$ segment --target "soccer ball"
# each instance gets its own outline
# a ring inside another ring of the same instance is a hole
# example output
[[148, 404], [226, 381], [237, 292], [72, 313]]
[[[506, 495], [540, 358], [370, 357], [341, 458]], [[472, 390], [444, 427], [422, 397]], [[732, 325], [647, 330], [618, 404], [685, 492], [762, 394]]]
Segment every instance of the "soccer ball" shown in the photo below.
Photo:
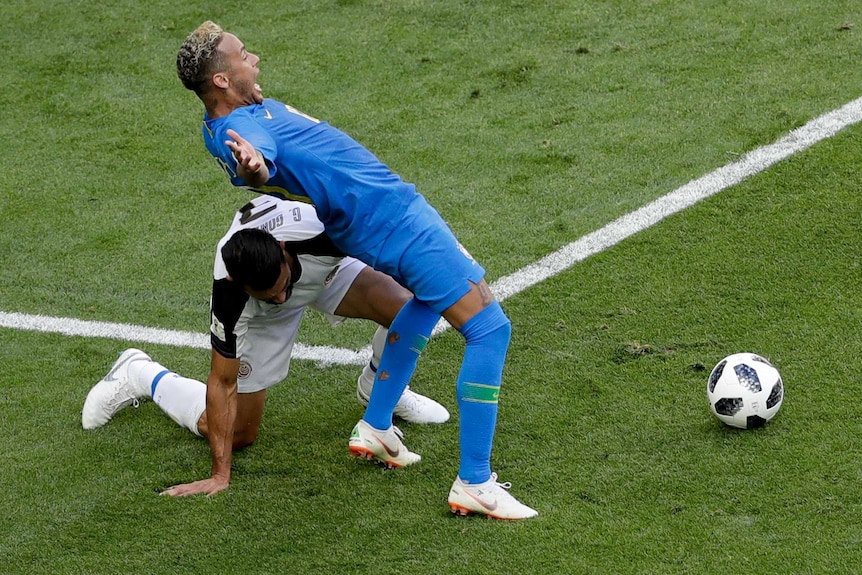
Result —
[[737, 353], [724, 358], [713, 369], [707, 381], [707, 394], [711, 411], [720, 420], [730, 426], [743, 429], [750, 429], [763, 426], [776, 415], [782, 405], [784, 394], [784, 386], [779, 372], [767, 359], [752, 353]]

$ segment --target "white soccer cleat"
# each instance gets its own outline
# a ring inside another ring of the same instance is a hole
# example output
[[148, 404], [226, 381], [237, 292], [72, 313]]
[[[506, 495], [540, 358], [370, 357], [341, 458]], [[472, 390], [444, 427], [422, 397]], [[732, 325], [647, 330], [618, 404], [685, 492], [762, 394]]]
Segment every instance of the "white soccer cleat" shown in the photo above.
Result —
[[521, 503], [507, 491], [511, 487], [511, 483], [497, 483], [497, 473], [492, 473], [489, 480], [480, 484], [465, 484], [457, 477], [449, 493], [448, 503], [453, 513], [464, 516], [474, 513], [483, 514], [495, 519], [508, 520], [514, 520], [530, 518], [538, 515], [537, 511]]
[[84, 429], [94, 429], [105, 425], [117, 412], [126, 407], [133, 404], [137, 407], [141, 398], [150, 397], [148, 388], [129, 379], [129, 366], [132, 362], [142, 360], [151, 361], [151, 357], [142, 351], [133, 348], [123, 351], [106, 376], [93, 387], [88, 394], [82, 410], [82, 425]]
[[386, 431], [377, 430], [361, 419], [354, 428], [349, 439], [349, 449], [351, 456], [364, 459], [375, 460], [383, 464], [390, 469], [404, 466], [419, 462], [422, 457], [418, 454], [410, 452], [402, 442], [403, 435], [398, 427], [392, 426]]
[[[432, 399], [411, 391], [408, 386], [403, 393], [395, 407], [393, 415], [411, 423], [424, 424], [435, 424], [447, 422], [451, 415], [446, 408]], [[357, 399], [363, 406], [367, 406], [370, 396], [363, 391], [361, 381], [362, 375], [357, 382]]]

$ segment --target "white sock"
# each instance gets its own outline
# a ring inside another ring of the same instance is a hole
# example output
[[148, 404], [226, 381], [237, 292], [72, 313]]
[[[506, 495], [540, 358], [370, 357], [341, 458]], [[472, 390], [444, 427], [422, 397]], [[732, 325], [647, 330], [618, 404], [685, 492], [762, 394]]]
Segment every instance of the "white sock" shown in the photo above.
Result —
[[181, 426], [200, 436], [197, 424], [206, 407], [206, 385], [199, 381], [183, 377], [170, 371], [157, 382], [153, 399], [156, 404], [172, 419]]
[[[200, 436], [197, 425], [199, 419], [206, 408], [206, 385], [199, 381], [183, 377], [170, 371], [160, 364], [154, 361], [135, 362], [130, 365], [129, 374], [131, 378], [136, 378], [142, 385], [146, 385], [153, 400], [171, 419], [181, 426]], [[155, 392], [153, 395], [153, 387], [155, 383]]]
[[385, 345], [388, 332], [387, 328], [379, 326], [374, 334], [372, 342], [372, 357], [369, 363], [365, 365], [359, 380], [359, 386], [365, 397], [370, 397], [371, 391], [373, 387], [376, 373]]
[[145, 389], [148, 397], [152, 398], [152, 383], [159, 374], [166, 371], [170, 371], [162, 365], [151, 360], [145, 361], [134, 361], [129, 364], [128, 373], [132, 383], [144, 390]]

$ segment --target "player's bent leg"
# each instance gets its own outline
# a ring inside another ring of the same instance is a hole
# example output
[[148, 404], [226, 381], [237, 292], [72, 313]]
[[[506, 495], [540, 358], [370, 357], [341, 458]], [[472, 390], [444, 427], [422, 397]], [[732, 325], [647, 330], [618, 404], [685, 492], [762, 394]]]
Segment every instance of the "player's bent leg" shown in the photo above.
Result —
[[[410, 423], [425, 424], [434, 424], [447, 422], [450, 417], [448, 410], [435, 400], [412, 391], [408, 385], [399, 399], [394, 409], [393, 415]], [[376, 330], [372, 343], [372, 358], [365, 366], [357, 381], [357, 399], [361, 405], [367, 406], [374, 384], [375, 377], [385, 344], [388, 330], [381, 326]]]
[[370, 397], [363, 420], [376, 429], [388, 429], [392, 424], [392, 416], [395, 408], [415, 370], [420, 355], [429, 340], [432, 331], [440, 316], [426, 305], [414, 298], [403, 306], [393, 321], [388, 333], [379, 368], [375, 378], [373, 391]]
[[105, 424], [120, 410], [130, 405], [138, 406], [142, 400], [151, 398], [174, 422], [198, 435], [197, 422], [206, 405], [206, 386], [202, 382], [181, 376], [169, 370], [140, 350], [128, 349], [122, 353], [108, 374], [92, 388], [86, 399], [82, 413], [82, 424], [85, 429], [92, 429]]
[[267, 394], [266, 389], [251, 393], [237, 393], [237, 410], [234, 428], [234, 439], [233, 448], [237, 450], [252, 444], [258, 437]]
[[[337, 316], [367, 319], [374, 321], [380, 325], [373, 339], [372, 346], [372, 359], [365, 367], [357, 382], [357, 399], [364, 406], [368, 405], [376, 374], [386, 342], [387, 329], [404, 305], [412, 298], [412, 294], [389, 276], [350, 258], [348, 263], [343, 264], [341, 275], [351, 266], [362, 266], [362, 270], [352, 280], [349, 287], [343, 294], [334, 309], [330, 308], [335, 303], [324, 296], [314, 307]], [[395, 416], [412, 423], [443, 423], [449, 419], [449, 412], [438, 402], [412, 391], [407, 387], [403, 392], [394, 409]], [[335, 281], [342, 281], [338, 275]]]
[[[233, 443], [233, 450], [239, 450], [252, 444], [258, 436], [266, 399], [266, 389], [251, 393], [237, 393], [237, 409], [234, 426]], [[208, 437], [208, 430], [206, 412], [204, 410], [199, 419], [197, 425], [198, 430], [204, 437]]]
[[[82, 410], [82, 426], [86, 429], [94, 429], [104, 425], [119, 411], [130, 405], [138, 406], [141, 401], [150, 398], [176, 423], [198, 435], [206, 435], [206, 387], [204, 383], [178, 375], [152, 359], [141, 350], [131, 348], [122, 352], [107, 374], [89, 391]], [[252, 444], [258, 436], [266, 395], [266, 389], [253, 393], [239, 393], [238, 397], [234, 436], [234, 450]]]

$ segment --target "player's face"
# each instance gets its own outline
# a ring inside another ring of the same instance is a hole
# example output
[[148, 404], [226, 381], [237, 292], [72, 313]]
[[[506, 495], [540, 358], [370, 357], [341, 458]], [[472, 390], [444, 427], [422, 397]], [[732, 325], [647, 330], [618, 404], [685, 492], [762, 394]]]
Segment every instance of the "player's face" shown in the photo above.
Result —
[[272, 304], [281, 304], [285, 303], [291, 294], [293, 287], [290, 270], [286, 263], [282, 263], [281, 268], [281, 273], [273, 286], [267, 290], [257, 290], [245, 285], [245, 290], [251, 297], [264, 302]]
[[244, 104], [259, 104], [263, 102], [262, 90], [256, 81], [259, 74], [258, 64], [261, 59], [256, 55], [247, 51], [243, 43], [233, 34], [225, 33], [218, 48], [227, 58], [229, 69], [226, 73], [230, 81], [230, 89], [234, 97]]

